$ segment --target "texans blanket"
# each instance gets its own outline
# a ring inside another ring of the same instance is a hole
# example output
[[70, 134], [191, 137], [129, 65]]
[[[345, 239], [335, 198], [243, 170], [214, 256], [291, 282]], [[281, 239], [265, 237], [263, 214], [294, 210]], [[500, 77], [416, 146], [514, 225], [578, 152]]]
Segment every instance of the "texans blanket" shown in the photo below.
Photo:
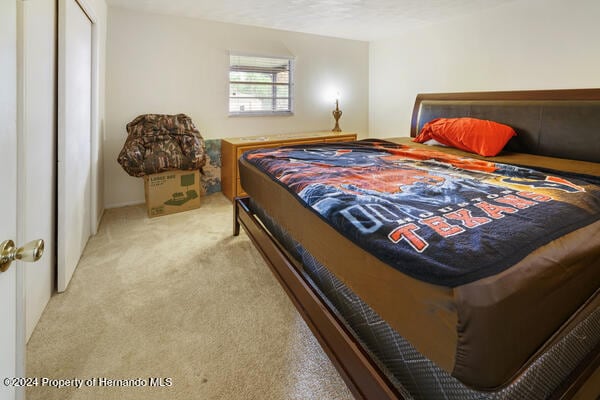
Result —
[[561, 236], [600, 219], [600, 182], [598, 178], [542, 172], [517, 166], [455, 156], [432, 150], [418, 149], [381, 140], [365, 140], [357, 142], [292, 146], [246, 152], [243, 157], [293, 194], [307, 207], [349, 239], [387, 264], [415, 278], [435, 284], [453, 287], [496, 274], [515, 264], [534, 250]]

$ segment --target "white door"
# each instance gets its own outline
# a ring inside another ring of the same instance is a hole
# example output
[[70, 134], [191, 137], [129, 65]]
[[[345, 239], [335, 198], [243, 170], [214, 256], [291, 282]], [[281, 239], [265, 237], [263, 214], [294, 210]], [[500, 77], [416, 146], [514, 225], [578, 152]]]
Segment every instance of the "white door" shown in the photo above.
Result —
[[[16, 58], [17, 54], [16, 23], [17, 19], [16, 6], [16, 1], [0, 1], [0, 177], [3, 189], [0, 198], [0, 208], [2, 215], [0, 222], [0, 241], [16, 239], [17, 223], [16, 187], [17, 181], [17, 137], [16, 133], [17, 109], [17, 80]], [[0, 377], [15, 377], [18, 358], [24, 355], [17, 352], [16, 307], [16, 269], [14, 265], [0, 275]], [[16, 394], [14, 387], [7, 386], [0, 382], [0, 400], [13, 400]]]
[[66, 289], [91, 234], [91, 118], [92, 105], [91, 101], [92, 87], [92, 22], [75, 0], [59, 0], [59, 48], [58, 111], [58, 234], [57, 265], [58, 291], [62, 293]]
[[27, 178], [19, 180], [20, 185], [18, 203], [21, 208], [19, 215], [19, 246], [31, 239], [42, 238], [46, 241], [44, 257], [35, 264], [25, 264], [19, 267], [25, 270], [26, 294], [26, 332], [29, 339], [56, 286], [56, 255], [55, 251], [56, 201], [56, 74], [56, 19], [57, 13], [55, 0], [18, 0], [18, 16], [19, 58], [20, 62], [18, 103], [19, 115], [18, 119], [19, 175]]

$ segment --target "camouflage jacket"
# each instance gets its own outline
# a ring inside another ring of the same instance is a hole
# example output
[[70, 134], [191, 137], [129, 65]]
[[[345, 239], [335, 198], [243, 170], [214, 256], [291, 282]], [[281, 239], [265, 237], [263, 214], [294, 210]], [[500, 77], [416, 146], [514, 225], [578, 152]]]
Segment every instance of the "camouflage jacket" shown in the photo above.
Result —
[[189, 170], [201, 170], [206, 162], [205, 145], [204, 140], [190, 118], [184, 114], [171, 115], [151, 114], [145, 114], [137, 117], [126, 126], [128, 136], [117, 160], [127, 173], [132, 176], [139, 177], [174, 169]]

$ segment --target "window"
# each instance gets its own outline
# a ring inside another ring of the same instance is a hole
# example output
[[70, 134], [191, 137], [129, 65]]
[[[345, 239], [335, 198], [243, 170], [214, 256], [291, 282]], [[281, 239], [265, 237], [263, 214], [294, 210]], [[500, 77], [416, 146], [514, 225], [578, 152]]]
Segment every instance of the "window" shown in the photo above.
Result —
[[288, 58], [261, 57], [230, 54], [229, 81], [229, 115], [279, 115], [292, 114], [292, 68], [293, 60]]

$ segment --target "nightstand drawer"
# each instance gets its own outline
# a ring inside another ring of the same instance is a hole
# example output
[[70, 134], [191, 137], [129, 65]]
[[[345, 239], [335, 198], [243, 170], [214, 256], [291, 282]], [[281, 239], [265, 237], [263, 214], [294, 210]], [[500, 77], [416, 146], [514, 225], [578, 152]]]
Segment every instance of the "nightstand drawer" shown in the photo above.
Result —
[[334, 142], [342, 142], [355, 141], [356, 139], [356, 135], [347, 136], [349, 135], [341, 136], [340, 134], [340, 137], [332, 138], [325, 139], [325, 142], [329, 143]]
[[299, 141], [287, 141], [283, 143], [281, 142], [269, 143], [265, 143], [257, 145], [239, 147], [237, 150], [237, 158], [241, 157], [244, 152], [264, 148], [274, 148], [282, 146], [296, 145], [301, 144], [306, 144], [321, 143], [326, 141], [324, 140], [315, 141], [313, 140], [301, 140]]

